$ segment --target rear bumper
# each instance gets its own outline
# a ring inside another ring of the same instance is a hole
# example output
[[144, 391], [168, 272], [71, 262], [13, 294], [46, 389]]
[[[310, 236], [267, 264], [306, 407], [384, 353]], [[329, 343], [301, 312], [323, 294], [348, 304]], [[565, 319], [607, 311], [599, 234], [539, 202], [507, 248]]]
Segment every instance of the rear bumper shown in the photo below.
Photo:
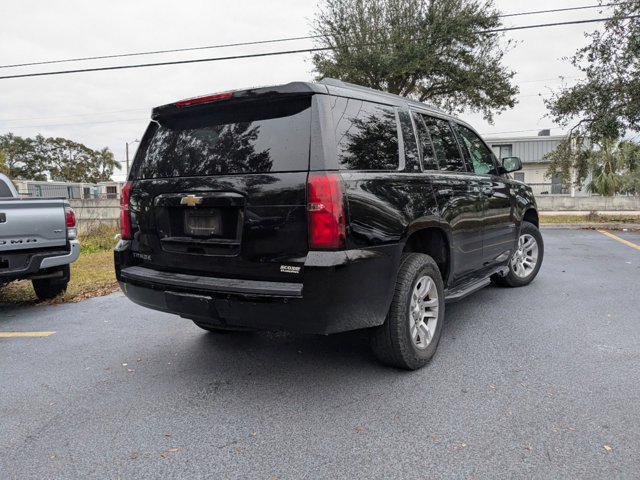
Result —
[[124, 281], [142, 282], [150, 286], [155, 286], [164, 289], [186, 289], [219, 294], [236, 294], [250, 296], [294, 298], [302, 298], [303, 283], [273, 282], [209, 277], [159, 271], [139, 266], [133, 266], [121, 270], [120, 274]]
[[80, 244], [78, 240], [73, 240], [69, 242], [70, 245], [70, 249], [68, 253], [64, 255], [48, 257], [43, 259], [40, 266], [41, 269], [48, 268], [70, 264], [74, 262], [79, 258], [80, 254]]
[[11, 281], [20, 279], [39, 278], [43, 278], [50, 274], [54, 274], [59, 271], [58, 267], [66, 265], [74, 262], [79, 258], [80, 252], [80, 243], [76, 240], [68, 242], [68, 247], [49, 248], [42, 250], [23, 250], [8, 252], [0, 252], [0, 261], [10, 266], [4, 270], [0, 268], [0, 281]]
[[370, 250], [352, 250], [336, 252], [309, 252], [304, 265], [304, 282], [275, 282], [218, 278], [162, 272], [136, 265], [126, 265], [126, 246], [118, 246], [115, 253], [116, 273], [122, 290], [129, 299], [143, 306], [212, 324], [267, 330], [284, 330], [305, 333], [327, 334], [375, 326], [383, 324], [391, 301], [399, 255], [395, 246], [378, 247]]

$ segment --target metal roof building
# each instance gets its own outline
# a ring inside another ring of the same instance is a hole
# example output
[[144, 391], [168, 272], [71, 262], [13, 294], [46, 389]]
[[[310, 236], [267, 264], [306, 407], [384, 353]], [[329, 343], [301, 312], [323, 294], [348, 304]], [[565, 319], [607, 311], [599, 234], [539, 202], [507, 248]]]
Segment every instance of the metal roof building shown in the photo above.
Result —
[[511, 156], [519, 157], [523, 164], [523, 170], [514, 173], [514, 179], [530, 184], [536, 194], [557, 194], [568, 193], [561, 183], [558, 178], [550, 178], [545, 176], [550, 162], [543, 157], [555, 149], [566, 137], [562, 135], [549, 135], [549, 130], [543, 130], [536, 136], [508, 137], [497, 137], [487, 136], [486, 141], [499, 159]]

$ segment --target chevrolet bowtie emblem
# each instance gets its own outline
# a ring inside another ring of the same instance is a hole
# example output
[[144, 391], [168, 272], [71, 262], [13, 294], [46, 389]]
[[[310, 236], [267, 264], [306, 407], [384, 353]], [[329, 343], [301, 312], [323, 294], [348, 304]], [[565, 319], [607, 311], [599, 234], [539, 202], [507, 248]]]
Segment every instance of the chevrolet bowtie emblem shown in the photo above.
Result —
[[186, 205], [192, 207], [193, 207], [202, 203], [203, 198], [191, 194], [181, 198], [180, 204], [182, 205]]

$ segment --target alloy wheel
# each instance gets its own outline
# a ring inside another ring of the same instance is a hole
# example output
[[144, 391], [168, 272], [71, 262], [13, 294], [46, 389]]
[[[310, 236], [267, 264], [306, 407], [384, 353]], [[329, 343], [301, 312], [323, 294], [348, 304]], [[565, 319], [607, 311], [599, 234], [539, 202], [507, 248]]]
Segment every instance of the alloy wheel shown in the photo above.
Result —
[[531, 235], [525, 233], [519, 237], [517, 250], [514, 253], [511, 259], [511, 268], [515, 275], [521, 279], [526, 278], [535, 270], [538, 260], [538, 252], [539, 250], [537, 240]]
[[428, 347], [435, 333], [438, 320], [439, 302], [436, 284], [430, 276], [422, 276], [416, 283], [411, 296], [411, 300], [409, 312], [409, 322], [411, 338], [414, 345], [419, 349], [424, 349]]

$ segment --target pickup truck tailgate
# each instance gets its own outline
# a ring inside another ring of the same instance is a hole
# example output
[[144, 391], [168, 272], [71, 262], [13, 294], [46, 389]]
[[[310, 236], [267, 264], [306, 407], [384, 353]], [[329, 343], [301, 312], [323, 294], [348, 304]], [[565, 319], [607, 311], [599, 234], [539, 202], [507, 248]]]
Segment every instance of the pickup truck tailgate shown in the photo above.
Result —
[[31, 249], [37, 249], [60, 246], [64, 246], [67, 242], [64, 203], [61, 199], [0, 199], [0, 253], [11, 251]]

